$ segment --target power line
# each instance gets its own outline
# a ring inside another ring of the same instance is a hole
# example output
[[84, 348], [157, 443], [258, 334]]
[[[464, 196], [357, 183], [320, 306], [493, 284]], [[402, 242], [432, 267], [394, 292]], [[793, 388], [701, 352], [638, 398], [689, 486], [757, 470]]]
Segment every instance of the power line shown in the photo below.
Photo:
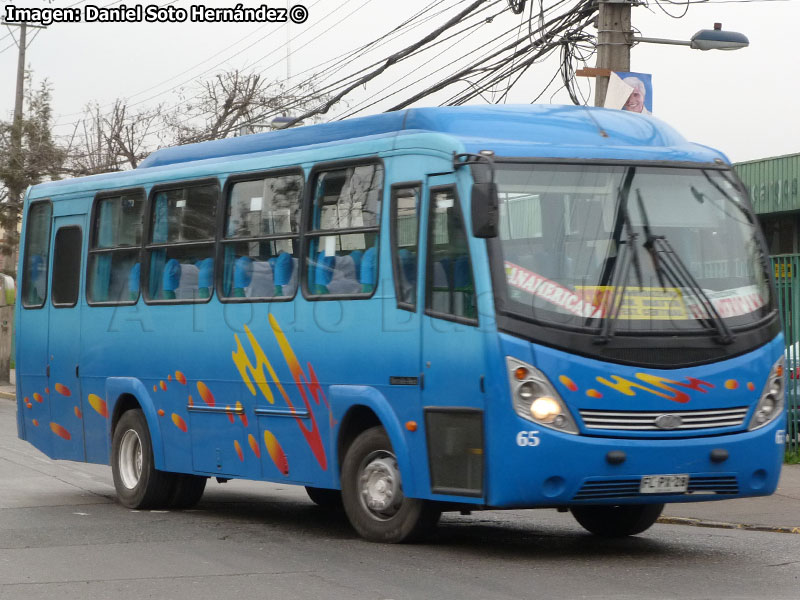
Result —
[[[228, 50], [240, 44], [245, 40], [272, 24], [265, 24], [258, 27], [242, 38], [192, 66], [162, 81], [136, 93], [124, 96], [127, 98], [134, 98], [157, 88], [166, 83], [170, 83], [200, 66], [218, 58], [219, 54]], [[242, 54], [242, 53], [276, 33], [279, 30], [273, 28], [269, 33], [259, 38], [249, 45], [232, 55], [216, 63], [204, 71], [193, 75], [191, 79], [186, 80], [163, 91], [130, 105], [135, 106], [152, 100], [160, 96], [171, 92], [189, 83], [213, 70], [219, 66]], [[70, 113], [60, 116], [66, 117], [83, 114], [83, 110], [78, 112]], [[316, 0], [309, 8], [316, 6], [322, 0]], [[109, 103], [100, 107], [105, 108], [112, 106], [115, 103]], [[74, 125], [74, 123], [63, 123], [59, 126]]]
[[[235, 54], [218, 62], [208, 69], [176, 85], [169, 89], [144, 99], [128, 105], [130, 107], [138, 106], [165, 94], [178, 89], [194, 81], [199, 77], [213, 70], [244, 52], [261, 41], [262, 41], [279, 30], [273, 30], [268, 34], [260, 38], [245, 48], [239, 51]], [[195, 95], [167, 108], [162, 111], [166, 113], [171, 113], [179, 111], [183, 106], [185, 101], [190, 101], [198, 98], [200, 95]], [[294, 41], [306, 33], [315, 26], [339, 10], [344, 5], [340, 5], [322, 18], [308, 29], [298, 34], [288, 41]], [[64, 127], [69, 126], [73, 127], [81, 121], [79, 120], [67, 123], [58, 123], [53, 127]], [[284, 47], [285, 43], [276, 48], [273, 53]], [[322, 0], [316, 0], [312, 7]], [[364, 5], [373, 0], [365, 0]], [[323, 34], [331, 30], [329, 27]], [[346, 4], [354, 0], [347, 0]], [[311, 41], [317, 41], [319, 37]], [[70, 113], [74, 115], [80, 113]]]
[[[293, 52], [298, 51], [312, 42], [318, 40], [322, 36], [329, 31], [333, 29], [344, 20], [350, 17], [355, 11], [354, 11], [342, 18], [339, 22], [335, 23], [329, 27], [313, 40], [294, 50]], [[187, 123], [192, 120], [201, 118], [209, 116], [209, 112], [205, 112], [199, 114], [191, 115], [182, 121], [178, 121], [178, 125], [185, 123]], [[285, 95], [289, 95], [292, 91], [298, 90], [302, 90], [307, 84], [304, 82], [300, 82], [300, 83], [288, 89], [283, 92]], [[182, 108], [183, 104], [184, 103], [180, 103], [162, 112], [168, 115], [176, 112]], [[385, 41], [378, 37], [377, 40], [374, 40], [361, 48], [356, 50], [349, 53], [344, 53], [347, 55], [360, 52], [363, 49], [376, 44], [377, 41]], [[416, 18], [416, 15], [409, 19], [403, 24], [392, 31], [397, 31], [401, 29], [411, 22]], [[261, 114], [258, 118], [252, 119], [246, 122], [242, 123], [243, 125], [255, 122], [257, 122], [265, 117]], [[416, 14], [421, 15], [429, 11], [432, 6], [435, 6], [435, 2], [434, 4], [428, 6], [428, 8], [424, 9]], [[154, 136], [164, 132], [171, 127], [166, 127], [152, 133]], [[278, 108], [278, 113], [283, 109], [287, 107], [298, 103], [293, 101], [288, 104]], [[325, 19], [332, 14], [334, 14], [338, 9], [333, 10], [320, 20], [320, 22]], [[355, 10], [360, 10], [364, 6], [372, 0], [367, 0], [363, 3]], [[310, 96], [317, 96], [319, 92], [318, 93], [318, 88], [314, 87], [314, 91]], [[464, 2], [467, 0], [457, 0], [454, 5], [456, 5]], [[191, 98], [187, 99], [189, 100], [196, 99], [200, 95], [196, 95]], [[280, 60], [276, 62], [269, 66], [274, 66], [274, 64], [278, 64]], [[337, 64], [336, 69], [338, 70], [341, 66]], [[72, 124], [74, 126], [76, 125], [81, 121], [79, 121]], [[144, 119], [148, 117], [146, 115], [141, 118]], [[301, 100], [300, 104], [302, 104], [303, 97]], [[339, 9], [340, 8], [345, 5], [340, 5]], [[137, 123], [134, 121], [134, 125]], [[279, 46], [278, 50], [281, 48]], [[263, 58], [258, 60], [262, 60]], [[308, 70], [304, 71], [307, 72]]]

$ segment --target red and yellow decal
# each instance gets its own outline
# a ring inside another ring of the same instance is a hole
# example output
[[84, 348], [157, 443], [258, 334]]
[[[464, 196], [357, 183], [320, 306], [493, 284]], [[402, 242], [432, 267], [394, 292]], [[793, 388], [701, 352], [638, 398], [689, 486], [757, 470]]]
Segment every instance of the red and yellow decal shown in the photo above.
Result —
[[108, 418], [108, 412], [107, 403], [100, 397], [94, 394], [88, 394], [88, 401], [91, 407], [99, 414], [105, 418]]

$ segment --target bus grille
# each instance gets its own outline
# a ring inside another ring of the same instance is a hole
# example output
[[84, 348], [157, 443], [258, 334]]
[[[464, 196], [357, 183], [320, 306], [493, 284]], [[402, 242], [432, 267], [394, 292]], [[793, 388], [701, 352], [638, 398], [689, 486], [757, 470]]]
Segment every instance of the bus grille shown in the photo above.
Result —
[[[588, 500], [645, 497], [652, 496], [652, 494], [641, 494], [639, 490], [641, 478], [631, 478], [608, 480], [597, 480], [585, 482], [573, 499], [578, 500]], [[713, 475], [711, 476], [691, 476], [687, 494], [708, 494], [731, 495], [739, 494], [738, 484], [735, 476], [727, 475]], [[675, 495], [684, 495], [683, 492]]]
[[[670, 431], [723, 428], [741, 426], [748, 412], [748, 406], [731, 408], [695, 411], [612, 411], [584, 409], [579, 411], [586, 428], [590, 430], [666, 431]], [[669, 415], [668, 426], [659, 426], [656, 421], [661, 417]]]

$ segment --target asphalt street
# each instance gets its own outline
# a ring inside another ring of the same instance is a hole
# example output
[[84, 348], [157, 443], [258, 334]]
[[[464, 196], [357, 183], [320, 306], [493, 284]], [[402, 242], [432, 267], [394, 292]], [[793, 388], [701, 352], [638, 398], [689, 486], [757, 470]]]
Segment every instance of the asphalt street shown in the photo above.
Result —
[[15, 437], [14, 404], [0, 399], [0, 599], [30, 599], [91, 600], [147, 598], [189, 600], [230, 598], [299, 599], [406, 599], [637, 598], [775, 598], [796, 600], [800, 586], [800, 535], [782, 533], [658, 524], [636, 538], [607, 541], [587, 535], [569, 515], [552, 511], [494, 511], [445, 515], [435, 537], [425, 544], [388, 546], [359, 540], [342, 515], [316, 508], [299, 487], [249, 482], [211, 483], [197, 509], [186, 511], [130, 511], [115, 502], [109, 467], [51, 460]]

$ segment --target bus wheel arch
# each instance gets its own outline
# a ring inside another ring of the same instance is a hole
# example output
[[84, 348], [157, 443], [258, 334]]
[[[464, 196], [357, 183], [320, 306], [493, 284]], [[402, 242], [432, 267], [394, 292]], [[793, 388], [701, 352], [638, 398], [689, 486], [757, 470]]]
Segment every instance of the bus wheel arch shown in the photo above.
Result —
[[[405, 432], [394, 411], [384, 396], [374, 388], [364, 387], [357, 390], [357, 396], [348, 398], [348, 407], [341, 419], [337, 435], [336, 455], [337, 475], [340, 477], [347, 450], [361, 433], [373, 427], [382, 427], [389, 439], [404, 481], [403, 485], [406, 495], [413, 497], [418, 496], [418, 487], [407, 441], [405, 437]], [[335, 387], [345, 388], [345, 386], [331, 386], [331, 390]]]
[[126, 377], [114, 377], [106, 379], [105, 396], [108, 401], [108, 407], [110, 415], [107, 433], [107, 438], [110, 449], [115, 430], [120, 420], [125, 413], [131, 410], [140, 410], [147, 422], [152, 443], [152, 449], [156, 468], [160, 470], [167, 470], [166, 465], [161, 431], [158, 414], [148, 391], [139, 379]]
[[337, 466], [339, 475], [341, 475], [342, 464], [347, 451], [357, 437], [364, 431], [373, 427], [379, 426], [383, 426], [377, 414], [369, 407], [362, 405], [356, 405], [351, 407], [342, 419], [339, 429], [337, 445]]
[[130, 410], [141, 410], [141, 406], [137, 398], [133, 395], [129, 393], [124, 393], [118, 397], [115, 403], [111, 421], [110, 433], [112, 438], [120, 419], [124, 413]]

